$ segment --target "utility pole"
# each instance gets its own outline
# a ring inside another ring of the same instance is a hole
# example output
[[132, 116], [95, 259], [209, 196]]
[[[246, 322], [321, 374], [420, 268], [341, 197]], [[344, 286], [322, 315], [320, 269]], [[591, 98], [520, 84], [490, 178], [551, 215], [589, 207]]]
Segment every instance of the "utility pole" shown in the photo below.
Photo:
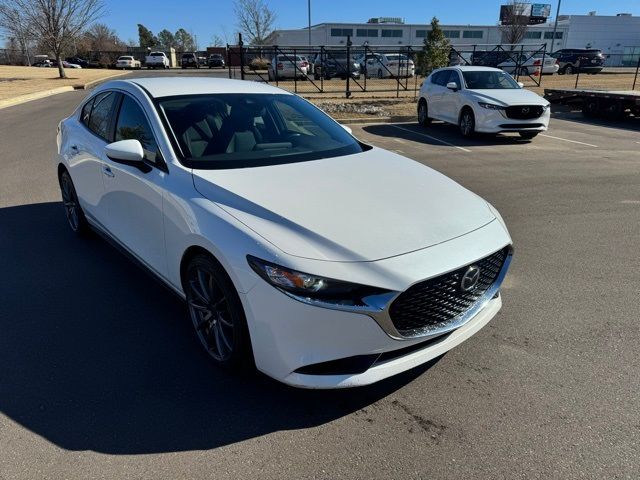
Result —
[[308, 42], [309, 48], [311, 45], [311, 0], [308, 0]]
[[551, 48], [551, 52], [552, 54], [555, 50], [555, 40], [557, 28], [558, 20], [561, 4], [561, 0], [558, 0], [558, 2], [556, 14], [554, 23], [554, 27], [552, 37]]

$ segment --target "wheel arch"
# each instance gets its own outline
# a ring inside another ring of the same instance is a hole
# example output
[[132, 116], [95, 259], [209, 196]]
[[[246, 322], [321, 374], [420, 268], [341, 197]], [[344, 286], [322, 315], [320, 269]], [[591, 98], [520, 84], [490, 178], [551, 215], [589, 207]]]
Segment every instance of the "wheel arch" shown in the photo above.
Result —
[[472, 114], [474, 118], [475, 121], [476, 117], [476, 116], [474, 108], [469, 104], [464, 104], [460, 110], [458, 117], [458, 122], [459, 124], [462, 114], [466, 111], [470, 111]]

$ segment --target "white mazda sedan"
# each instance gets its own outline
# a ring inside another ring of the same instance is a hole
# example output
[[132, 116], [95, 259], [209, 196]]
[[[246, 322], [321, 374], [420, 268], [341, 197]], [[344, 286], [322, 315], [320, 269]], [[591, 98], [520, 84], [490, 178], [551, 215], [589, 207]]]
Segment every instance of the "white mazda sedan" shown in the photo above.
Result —
[[312, 388], [335, 388], [368, 384], [427, 362], [461, 343], [482, 328], [501, 308], [500, 288], [511, 258], [511, 239], [501, 217], [490, 204], [441, 174], [414, 161], [358, 141], [348, 131], [303, 98], [265, 84], [222, 79], [198, 78], [150, 78], [110, 81], [97, 88], [58, 128], [57, 170], [66, 216], [71, 229], [80, 235], [92, 229], [116, 243], [187, 302], [189, 315], [201, 344], [214, 362], [227, 366], [249, 365], [289, 385]]
[[419, 123], [426, 127], [434, 119], [458, 125], [462, 135], [468, 137], [477, 132], [486, 133], [517, 132], [522, 138], [532, 139], [539, 133], [547, 130], [550, 118], [550, 105], [548, 101], [531, 91], [527, 90], [510, 75], [499, 69], [487, 67], [469, 66], [457, 66], [435, 70], [424, 82], [421, 87], [417, 106]]

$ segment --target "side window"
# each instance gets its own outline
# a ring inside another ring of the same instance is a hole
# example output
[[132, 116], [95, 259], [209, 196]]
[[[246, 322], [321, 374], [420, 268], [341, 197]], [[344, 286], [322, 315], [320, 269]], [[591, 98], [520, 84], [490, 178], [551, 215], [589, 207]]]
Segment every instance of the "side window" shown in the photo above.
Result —
[[442, 75], [443, 72], [440, 71], [433, 74], [431, 78], [431, 83], [437, 85], [439, 85], [439, 79]]
[[461, 84], [460, 79], [458, 74], [456, 70], [451, 70], [450, 76], [449, 77], [446, 81], [445, 85], [450, 82], [455, 82], [457, 86], [458, 90], [459, 89], [461, 88]]
[[89, 120], [88, 127], [91, 130], [96, 134], [107, 141], [109, 141], [109, 132], [110, 114], [117, 95], [113, 92], [106, 92], [96, 96], [94, 101]]
[[86, 126], [88, 126], [90, 117], [91, 109], [93, 105], [94, 99], [95, 98], [91, 98], [83, 107], [81, 112], [80, 121]]
[[115, 141], [130, 139], [134, 139], [139, 140], [142, 145], [145, 154], [145, 158], [154, 164], [159, 151], [150, 126], [140, 106], [132, 98], [124, 94], [116, 125], [115, 137]]

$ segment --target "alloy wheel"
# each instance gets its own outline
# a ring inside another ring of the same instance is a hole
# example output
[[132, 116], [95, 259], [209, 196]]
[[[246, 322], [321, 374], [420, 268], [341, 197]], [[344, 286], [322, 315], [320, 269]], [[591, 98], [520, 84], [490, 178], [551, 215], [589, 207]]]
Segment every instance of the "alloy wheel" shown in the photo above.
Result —
[[462, 116], [460, 122], [460, 127], [461, 131], [464, 136], [470, 136], [473, 132], [474, 124], [473, 126], [474, 121], [472, 116], [470, 112], [465, 112]]
[[212, 358], [219, 362], [224, 362], [230, 359], [234, 351], [234, 327], [229, 302], [215, 276], [212, 272], [200, 266], [198, 266], [188, 271], [187, 288], [187, 300], [191, 318], [200, 341]]
[[80, 227], [80, 223], [79, 208], [76, 194], [71, 180], [68, 174], [64, 173], [60, 179], [60, 183], [64, 209], [69, 225], [74, 232], [78, 231]]

